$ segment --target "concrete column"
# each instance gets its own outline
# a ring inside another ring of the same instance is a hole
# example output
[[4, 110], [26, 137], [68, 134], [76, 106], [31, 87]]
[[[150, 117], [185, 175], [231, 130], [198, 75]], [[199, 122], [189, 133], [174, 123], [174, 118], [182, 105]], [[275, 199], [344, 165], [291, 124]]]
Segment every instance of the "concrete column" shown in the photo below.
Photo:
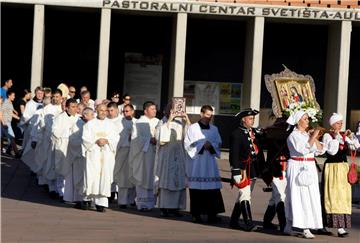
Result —
[[[327, 121], [333, 112], [341, 113], [344, 117], [343, 130], [346, 126], [347, 105], [348, 83], [349, 66], [350, 56], [350, 48], [352, 25], [351, 21], [343, 21], [336, 23], [329, 24], [328, 40], [327, 61], [326, 72], [325, 89], [324, 112], [324, 121]], [[326, 122], [324, 124], [328, 125]]]
[[177, 13], [174, 20], [172, 44], [170, 71], [169, 94], [169, 98], [174, 97], [182, 97], [183, 95], [184, 83], [185, 61], [186, 44], [187, 24], [187, 13]]
[[[242, 96], [242, 100], [241, 109], [250, 107], [254, 109], [260, 110], [261, 87], [262, 61], [263, 46], [264, 30], [264, 17], [255, 17], [248, 21], [246, 31], [246, 42], [245, 57], [244, 74]], [[259, 119], [257, 115], [254, 126], [258, 126], [259, 122]]]
[[32, 55], [31, 78], [31, 92], [38, 86], [42, 86], [43, 80], [43, 70], [44, 48], [44, 34], [45, 28], [44, 24], [45, 16], [45, 5], [34, 5], [34, 11], [33, 34], [33, 40]]
[[111, 9], [107, 9], [103, 8], [101, 11], [101, 21], [100, 32], [99, 55], [98, 69], [97, 96], [98, 99], [104, 99], [107, 97], [108, 75], [109, 50], [110, 42], [110, 35], [111, 13]]

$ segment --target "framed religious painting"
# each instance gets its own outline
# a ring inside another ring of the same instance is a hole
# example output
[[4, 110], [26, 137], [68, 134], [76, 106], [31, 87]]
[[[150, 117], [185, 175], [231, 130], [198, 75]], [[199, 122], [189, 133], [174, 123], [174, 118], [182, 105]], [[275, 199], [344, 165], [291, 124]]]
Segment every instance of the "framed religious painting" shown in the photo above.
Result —
[[186, 111], [186, 98], [182, 97], [173, 97], [172, 100], [172, 109], [175, 114], [175, 116], [182, 116]]
[[318, 109], [320, 108], [316, 100], [315, 95], [315, 86], [313, 78], [309, 75], [301, 75], [294, 72], [286, 68], [283, 72], [276, 74], [269, 75], [265, 75], [265, 81], [267, 89], [271, 94], [272, 98], [272, 106], [273, 112], [276, 117], [282, 117], [284, 112], [295, 107], [310, 107]]

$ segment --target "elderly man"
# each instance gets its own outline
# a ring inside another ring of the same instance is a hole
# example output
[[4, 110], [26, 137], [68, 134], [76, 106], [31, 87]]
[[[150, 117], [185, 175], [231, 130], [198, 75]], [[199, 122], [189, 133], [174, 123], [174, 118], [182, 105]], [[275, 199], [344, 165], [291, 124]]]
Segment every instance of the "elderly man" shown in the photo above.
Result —
[[88, 198], [94, 199], [96, 208], [98, 212], [105, 212], [105, 207], [108, 207], [108, 198], [111, 194], [111, 184], [113, 181], [113, 174], [115, 159], [116, 147], [120, 136], [114, 132], [116, 129], [112, 123], [106, 118], [107, 112], [107, 108], [104, 104], [97, 105], [97, 118], [90, 121], [84, 125], [82, 139], [82, 149], [86, 159], [86, 170], [85, 175], [86, 179], [85, 184], [85, 193]]

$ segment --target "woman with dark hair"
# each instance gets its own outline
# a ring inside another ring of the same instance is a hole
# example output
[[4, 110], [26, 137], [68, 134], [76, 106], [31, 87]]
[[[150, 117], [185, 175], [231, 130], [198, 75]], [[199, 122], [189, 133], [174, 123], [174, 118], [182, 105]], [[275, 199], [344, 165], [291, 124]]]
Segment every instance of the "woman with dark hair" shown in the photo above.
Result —
[[16, 108], [17, 113], [18, 111], [20, 118], [23, 113], [25, 109], [26, 104], [32, 97], [31, 91], [27, 89], [24, 89], [22, 93], [22, 98], [19, 100], [17, 105]]
[[[30, 100], [31, 100], [32, 96], [31, 91], [27, 89], [22, 90], [22, 94], [21, 99], [17, 100], [14, 107], [16, 112], [17, 112], [17, 115], [21, 118], [23, 113], [25, 110], [26, 103]], [[15, 134], [16, 139], [22, 138], [23, 136], [23, 134], [21, 130], [18, 126], [19, 120], [12, 119], [12, 127]]]
[[114, 92], [113, 93], [111, 97], [111, 101], [117, 103], [115, 104], [120, 105], [120, 93], [116, 91]]

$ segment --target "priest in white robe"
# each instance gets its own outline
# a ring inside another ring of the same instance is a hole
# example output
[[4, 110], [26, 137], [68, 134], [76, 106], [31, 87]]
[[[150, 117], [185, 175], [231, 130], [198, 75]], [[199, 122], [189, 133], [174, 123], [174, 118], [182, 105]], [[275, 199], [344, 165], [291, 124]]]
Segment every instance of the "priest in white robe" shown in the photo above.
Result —
[[43, 165], [42, 171], [42, 175], [46, 178], [49, 188], [49, 194], [52, 199], [57, 199], [59, 196], [62, 201], [63, 193], [63, 181], [56, 181], [57, 177], [55, 171], [55, 146], [54, 139], [52, 135], [52, 131], [54, 119], [63, 111], [61, 106], [62, 98], [62, 94], [61, 90], [57, 90], [53, 92], [52, 103], [48, 105], [44, 108], [44, 114], [43, 119], [40, 123], [44, 130], [42, 141], [36, 147], [35, 156], [35, 160], [39, 163]]
[[94, 199], [97, 211], [104, 212], [106, 207], [108, 207], [108, 198], [111, 194], [111, 184], [113, 181], [113, 173], [115, 161], [116, 146], [120, 136], [114, 132], [116, 129], [113, 124], [106, 118], [107, 112], [107, 107], [103, 104], [99, 104], [96, 109], [98, 117], [90, 121], [85, 124], [83, 129], [82, 144], [82, 150], [86, 157], [85, 188], [85, 195], [89, 198]]
[[[64, 194], [63, 200], [69, 202], [74, 202], [78, 199], [74, 195], [74, 188], [73, 183], [75, 175], [73, 168], [73, 161], [68, 159], [68, 152], [74, 148], [69, 147], [69, 138], [75, 131], [79, 130], [77, 127], [77, 122], [79, 121], [79, 117], [77, 114], [77, 103], [75, 99], [67, 99], [65, 106], [65, 111], [60, 114], [55, 118], [54, 123], [52, 129], [52, 135], [54, 140], [55, 150], [55, 155], [54, 153], [55, 161], [55, 171], [60, 181], [63, 177], [65, 179]], [[77, 153], [81, 153], [81, 150], [78, 150]]]
[[206, 214], [208, 217], [208, 223], [215, 223], [219, 221], [219, 217], [215, 216], [219, 213], [225, 212], [221, 191], [221, 179], [216, 158], [220, 158], [220, 150], [222, 141], [220, 135], [216, 126], [210, 124], [213, 114], [213, 108], [209, 105], [205, 105], [201, 107], [201, 118], [198, 122], [191, 125], [187, 131], [184, 141], [184, 147], [191, 159], [187, 162], [186, 169], [187, 171], [190, 195], [190, 211], [193, 217], [193, 221], [200, 224], [202, 221], [201, 215]]
[[24, 141], [23, 139], [24, 144], [28, 141], [25, 139], [27, 139], [30, 131], [26, 131], [28, 124], [28, 123], [32, 117], [35, 113], [35, 111], [43, 107], [43, 103], [44, 93], [43, 89], [41, 87], [37, 87], [34, 92], [35, 96], [35, 97], [27, 102], [23, 113], [19, 123], [18, 126], [23, 132], [24, 130]]
[[301, 110], [291, 115], [287, 121], [291, 125], [295, 125], [294, 129], [287, 139], [287, 143], [290, 153], [290, 158], [288, 162], [286, 173], [287, 184], [285, 204], [286, 224], [284, 233], [288, 234], [292, 234], [292, 227], [303, 229], [303, 237], [309, 239], [316, 237], [310, 231], [310, 229], [322, 229], [323, 227], [318, 175], [314, 155], [324, 153], [323, 146], [318, 140], [319, 130], [315, 129], [313, 133], [309, 134], [306, 130], [309, 125], [309, 119], [308, 115], [305, 111]]
[[154, 171], [155, 175], [156, 186], [155, 191], [158, 192], [158, 207], [160, 208], [162, 216], [167, 216], [171, 214], [175, 216], [181, 216], [178, 210], [186, 208], [186, 179], [185, 168], [186, 160], [189, 159], [184, 149], [184, 137], [187, 129], [191, 123], [185, 112], [182, 117], [176, 117], [175, 113], [171, 109], [172, 105], [170, 102], [165, 111], [165, 115], [159, 124], [156, 130], [157, 147], [156, 156], [155, 167]]
[[129, 155], [130, 175], [130, 181], [136, 185], [136, 204], [139, 211], [149, 211], [155, 206], [156, 202], [154, 194], [154, 167], [156, 148], [155, 130], [159, 121], [156, 117], [156, 112], [157, 112], [155, 103], [150, 101], [144, 103], [143, 107], [144, 113], [136, 122], [134, 126], [132, 135]]
[[[109, 102], [107, 105], [108, 117], [109, 121], [111, 121], [114, 125], [116, 129], [116, 131], [113, 131], [120, 135], [121, 123], [122, 117], [123, 116], [119, 115], [119, 111], [118, 106], [116, 102]], [[109, 202], [112, 202], [115, 198], [115, 194], [117, 194], [118, 190], [117, 186], [115, 182], [113, 182], [111, 188], [111, 197], [109, 198]]]
[[123, 116], [120, 122], [120, 128], [119, 130], [120, 138], [117, 149], [115, 165], [114, 172], [114, 181], [118, 187], [118, 202], [119, 208], [125, 209], [129, 205], [134, 204], [135, 200], [136, 193], [134, 184], [130, 182], [129, 175], [129, 154], [131, 137], [133, 126], [137, 119], [133, 117], [134, 115], [134, 107], [130, 104], [126, 104], [123, 108]]
[[43, 130], [41, 129], [40, 122], [43, 118], [44, 114], [44, 109], [46, 105], [50, 104], [51, 100], [52, 99], [48, 97], [44, 97], [43, 103], [44, 107], [40, 108], [37, 110], [35, 112], [27, 123], [27, 142], [23, 144], [23, 151], [21, 159], [26, 165], [28, 165], [32, 172], [37, 173], [38, 173], [39, 169], [39, 165], [35, 159], [35, 152], [36, 146], [42, 139]]
[[86, 161], [85, 154], [82, 153], [82, 142], [83, 128], [86, 123], [94, 118], [94, 110], [89, 107], [85, 107], [81, 112], [81, 116], [78, 114], [80, 118], [72, 129], [69, 138], [68, 150], [66, 158], [68, 164], [72, 164], [72, 176], [65, 178], [65, 192], [64, 199], [67, 200], [73, 199], [71, 200], [76, 203], [74, 207], [80, 209], [87, 210], [91, 205], [91, 200], [86, 197], [84, 187], [85, 183]]

